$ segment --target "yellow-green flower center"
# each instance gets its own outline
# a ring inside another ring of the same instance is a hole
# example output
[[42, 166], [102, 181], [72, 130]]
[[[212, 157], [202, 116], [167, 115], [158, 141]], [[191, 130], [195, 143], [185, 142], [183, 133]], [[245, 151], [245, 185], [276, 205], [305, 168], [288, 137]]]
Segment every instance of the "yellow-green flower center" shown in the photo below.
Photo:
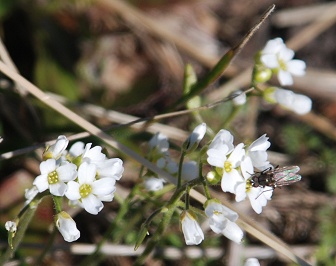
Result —
[[91, 195], [92, 189], [91, 185], [87, 184], [84, 184], [80, 186], [79, 191], [81, 198], [84, 198], [87, 197], [90, 193]]
[[51, 184], [55, 184], [59, 182], [58, 174], [55, 170], [51, 172], [48, 174], [48, 183]]
[[285, 71], [287, 71], [287, 65], [285, 61], [281, 59], [278, 58], [278, 60], [280, 68], [281, 69]]
[[231, 162], [227, 161], [225, 161], [224, 164], [224, 168], [225, 172], [231, 172], [232, 170], [232, 166]]

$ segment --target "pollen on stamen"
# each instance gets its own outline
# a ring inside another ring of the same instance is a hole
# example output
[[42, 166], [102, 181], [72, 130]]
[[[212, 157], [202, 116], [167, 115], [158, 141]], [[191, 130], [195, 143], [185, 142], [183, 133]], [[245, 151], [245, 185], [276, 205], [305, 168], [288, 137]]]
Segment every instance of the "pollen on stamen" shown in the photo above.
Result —
[[232, 170], [232, 164], [230, 162], [226, 161], [224, 164], [224, 168], [226, 172], [231, 172]]
[[59, 182], [58, 175], [59, 174], [55, 171], [53, 171], [49, 173], [48, 176], [48, 183], [51, 184], [55, 184]]
[[91, 194], [92, 188], [89, 184], [84, 184], [80, 186], [79, 191], [81, 198], [85, 198], [86, 197], [90, 194]]

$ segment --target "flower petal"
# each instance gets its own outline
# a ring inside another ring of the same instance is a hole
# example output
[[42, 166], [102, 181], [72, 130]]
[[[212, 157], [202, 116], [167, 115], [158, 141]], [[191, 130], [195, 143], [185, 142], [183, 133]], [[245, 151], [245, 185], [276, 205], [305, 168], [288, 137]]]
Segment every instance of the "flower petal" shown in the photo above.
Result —
[[80, 187], [79, 183], [78, 183], [74, 181], [69, 181], [67, 184], [67, 189], [65, 193], [65, 196], [70, 200], [79, 200], [81, 197], [79, 191], [79, 187]]
[[95, 195], [100, 196], [104, 196], [113, 193], [115, 190], [115, 184], [116, 182], [114, 178], [104, 178], [97, 180], [92, 183], [92, 193]]
[[243, 177], [242, 177], [236, 169], [232, 169], [230, 173], [224, 172], [221, 182], [222, 191], [227, 192], [235, 193], [236, 186], [240, 183], [244, 181]]
[[279, 69], [278, 75], [278, 79], [280, 83], [282, 86], [286, 86], [293, 85], [293, 79], [290, 73], [291, 72], [280, 70]]
[[68, 163], [61, 166], [56, 169], [57, 173], [58, 173], [59, 179], [65, 182], [71, 181], [75, 179], [77, 175], [77, 170], [76, 172], [77, 167], [76, 165], [71, 163]]
[[84, 162], [79, 166], [78, 173], [78, 180], [80, 184], [90, 184], [95, 180], [96, 172], [96, 165], [87, 163], [88, 162]]
[[102, 210], [104, 206], [100, 200], [95, 196], [92, 194], [91, 194], [84, 198], [82, 198], [82, 203], [84, 207], [85, 210], [91, 214], [96, 215]]
[[305, 75], [306, 63], [304, 61], [300, 60], [292, 60], [287, 63], [287, 69], [292, 75], [301, 76]]
[[60, 182], [54, 184], [50, 184], [49, 187], [50, 192], [52, 195], [59, 196], [64, 196], [65, 192], [67, 188], [67, 185], [63, 182], [60, 181]]
[[48, 189], [49, 185], [48, 181], [47, 174], [44, 174], [37, 176], [32, 184], [36, 186], [39, 192], [42, 192]]
[[222, 232], [223, 235], [229, 239], [235, 242], [236, 243], [241, 243], [242, 239], [244, 234], [240, 227], [234, 222], [232, 222], [228, 220], [225, 228]]

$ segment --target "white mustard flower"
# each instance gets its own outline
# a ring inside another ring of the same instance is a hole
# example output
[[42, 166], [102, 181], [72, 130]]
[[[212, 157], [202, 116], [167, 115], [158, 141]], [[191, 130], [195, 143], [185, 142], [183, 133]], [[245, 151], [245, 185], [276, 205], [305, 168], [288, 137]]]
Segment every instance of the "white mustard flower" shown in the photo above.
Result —
[[257, 169], [262, 171], [270, 167], [271, 165], [268, 160], [268, 155], [266, 151], [270, 146], [271, 145], [269, 141], [268, 140], [269, 138], [264, 134], [252, 143], [248, 148], [246, 153], [251, 159], [253, 167], [257, 168]]
[[236, 197], [236, 201], [239, 202], [243, 200], [248, 196], [252, 207], [255, 212], [259, 214], [262, 212], [262, 208], [267, 205], [267, 201], [272, 199], [273, 188], [268, 186], [264, 187], [253, 187], [250, 176], [253, 172], [253, 167], [252, 162], [250, 157], [246, 156], [244, 159], [244, 163], [242, 163], [242, 168], [241, 170], [244, 177], [244, 182], [240, 183], [236, 186], [236, 192], [235, 190]]
[[184, 162], [182, 168], [182, 172], [181, 174], [183, 179], [187, 181], [190, 181], [198, 177], [199, 175], [199, 167], [196, 161], [191, 161], [187, 162]]
[[206, 123], [203, 123], [199, 125], [195, 127], [195, 128], [187, 139], [183, 144], [184, 151], [189, 153], [195, 150], [198, 146], [200, 142], [203, 138], [206, 132]]
[[149, 177], [147, 178], [145, 178], [144, 183], [145, 189], [148, 191], [157, 191], [162, 189], [164, 185], [165, 181], [163, 178]]
[[50, 159], [52, 158], [56, 160], [58, 160], [63, 154], [68, 145], [69, 141], [64, 135], [60, 135], [57, 140], [56, 143], [46, 148], [45, 153], [44, 151], [43, 156], [44, 160]]
[[90, 213], [95, 215], [103, 209], [103, 205], [102, 201], [112, 201], [114, 195], [115, 189], [115, 185], [116, 179], [108, 177], [96, 180], [96, 176], [97, 166], [94, 164], [90, 164], [84, 161], [80, 166], [78, 170], [78, 182], [72, 181], [68, 182], [68, 188], [65, 194], [68, 199], [72, 201], [79, 201], [85, 210]]
[[160, 158], [156, 161], [156, 165], [160, 168], [166, 171], [172, 175], [175, 175], [178, 171], [178, 164], [174, 161], [171, 158], [168, 152], [164, 153], [166, 154], [163, 154], [161, 158]]
[[206, 215], [209, 219], [209, 223], [210, 227], [214, 232], [218, 234], [222, 232], [225, 228], [228, 220], [235, 221], [237, 220], [238, 216], [239, 215], [230, 209], [224, 206], [215, 200], [208, 200], [205, 204], [205, 213]]
[[69, 214], [63, 211], [59, 213], [58, 213], [55, 218], [55, 222], [56, 226], [63, 237], [65, 241], [70, 242], [76, 241], [80, 236], [80, 231], [77, 229], [75, 221], [73, 220]]
[[253, 258], [248, 258], [245, 263], [244, 266], [260, 266], [260, 264], [258, 260], [259, 259]]
[[245, 155], [244, 144], [240, 142], [235, 148], [227, 158], [227, 146], [223, 145], [218, 145], [222, 150], [214, 148], [208, 150], [207, 153], [208, 157], [207, 160], [209, 164], [216, 167], [222, 171], [222, 176], [221, 185], [223, 192], [228, 192], [235, 193], [235, 186], [239, 183], [243, 181], [243, 178], [240, 173], [236, 168], [240, 166], [242, 158]]
[[58, 196], [63, 196], [65, 193], [67, 187], [66, 182], [68, 182], [75, 179], [77, 174], [76, 168], [77, 168], [75, 164], [70, 163], [66, 163], [62, 165], [58, 166], [55, 159], [49, 159], [40, 163], [40, 167], [41, 175], [37, 176], [33, 183], [37, 188], [39, 192], [43, 192], [49, 188], [51, 194]]
[[292, 75], [301, 76], [305, 75], [305, 70], [306, 66], [305, 62], [301, 60], [297, 60], [293, 59], [294, 55], [294, 51], [288, 48], [287, 48], [285, 44], [281, 38], [277, 38], [267, 42], [266, 46], [264, 48], [261, 52], [260, 61], [267, 67], [273, 70], [277, 74], [279, 82], [282, 86], [291, 85], [293, 84], [293, 80]]
[[15, 234], [17, 230], [17, 226], [16, 222], [11, 221], [7, 221], [5, 224], [5, 228], [8, 232], [13, 233]]
[[202, 230], [199, 225], [191, 211], [182, 211], [180, 218], [182, 230], [185, 240], [185, 241], [187, 245], [197, 245], [201, 243], [204, 239], [204, 235]]

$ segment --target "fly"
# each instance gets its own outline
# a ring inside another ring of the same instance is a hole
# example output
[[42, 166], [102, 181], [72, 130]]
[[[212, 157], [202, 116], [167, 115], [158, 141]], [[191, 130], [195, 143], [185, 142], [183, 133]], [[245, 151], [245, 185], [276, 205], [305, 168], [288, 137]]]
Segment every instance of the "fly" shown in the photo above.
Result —
[[[301, 180], [301, 175], [297, 174], [297, 172], [301, 169], [297, 166], [288, 166], [284, 167], [279, 167], [273, 168], [271, 167], [264, 170], [260, 172], [256, 173], [250, 177], [251, 183], [253, 187], [260, 187], [264, 188], [268, 186], [273, 188], [273, 191], [276, 187], [280, 187], [292, 184]], [[264, 190], [262, 193], [265, 192]]]

